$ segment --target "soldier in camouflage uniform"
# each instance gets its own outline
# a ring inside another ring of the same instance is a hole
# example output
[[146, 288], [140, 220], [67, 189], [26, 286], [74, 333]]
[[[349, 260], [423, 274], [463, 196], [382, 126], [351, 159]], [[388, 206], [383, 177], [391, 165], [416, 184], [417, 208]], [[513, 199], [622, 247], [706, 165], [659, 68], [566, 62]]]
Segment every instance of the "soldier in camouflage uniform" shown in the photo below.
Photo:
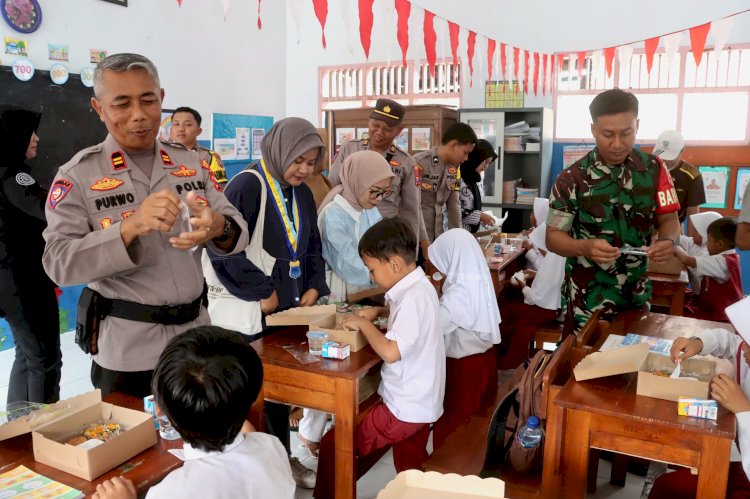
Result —
[[[593, 121], [592, 130], [598, 146], [558, 176], [552, 191], [547, 226], [547, 244], [550, 250], [566, 257], [566, 279], [563, 285], [563, 307], [576, 333], [595, 310], [602, 309], [601, 319], [611, 320], [618, 311], [628, 309], [647, 309], [651, 294], [651, 284], [647, 277], [648, 258], [661, 262], [672, 256], [674, 241], [679, 233], [677, 213], [679, 206], [670, 175], [661, 161], [655, 156], [633, 149], [637, 127], [638, 101], [632, 94], [616, 89], [602, 93], [594, 99], [590, 108]], [[648, 257], [620, 252], [626, 246], [646, 249]], [[658, 239], [649, 246], [654, 230], [658, 228]]]

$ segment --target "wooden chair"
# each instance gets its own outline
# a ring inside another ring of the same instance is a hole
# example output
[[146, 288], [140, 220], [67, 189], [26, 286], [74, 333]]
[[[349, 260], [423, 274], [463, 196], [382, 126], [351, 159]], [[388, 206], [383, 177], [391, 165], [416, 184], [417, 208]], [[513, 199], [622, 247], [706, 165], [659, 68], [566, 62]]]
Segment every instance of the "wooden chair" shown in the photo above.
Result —
[[542, 350], [545, 343], [551, 343], [556, 345], [559, 342], [562, 335], [563, 327], [563, 323], [550, 323], [550, 325], [537, 329], [531, 342], [530, 347], [536, 350]]

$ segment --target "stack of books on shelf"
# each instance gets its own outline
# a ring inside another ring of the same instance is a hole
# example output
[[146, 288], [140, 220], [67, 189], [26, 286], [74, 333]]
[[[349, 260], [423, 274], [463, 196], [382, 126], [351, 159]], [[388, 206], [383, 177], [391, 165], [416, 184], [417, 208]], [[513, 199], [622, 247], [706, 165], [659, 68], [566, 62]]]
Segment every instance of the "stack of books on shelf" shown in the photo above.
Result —
[[522, 179], [517, 179], [509, 181], [503, 181], [503, 193], [502, 198], [504, 203], [515, 203], [516, 195], [516, 187], [521, 185]]
[[516, 123], [506, 126], [504, 130], [504, 146], [506, 152], [540, 151], [540, 127], [531, 127], [524, 120]]
[[538, 197], [539, 189], [537, 188], [520, 187], [516, 187], [516, 204], [533, 204], [536, 197]]

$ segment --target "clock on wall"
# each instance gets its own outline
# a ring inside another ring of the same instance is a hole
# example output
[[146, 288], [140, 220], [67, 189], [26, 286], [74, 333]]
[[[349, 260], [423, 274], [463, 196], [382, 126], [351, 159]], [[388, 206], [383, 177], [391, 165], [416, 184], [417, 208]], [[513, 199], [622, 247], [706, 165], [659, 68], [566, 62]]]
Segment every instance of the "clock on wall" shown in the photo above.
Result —
[[41, 8], [37, 0], [0, 0], [0, 9], [3, 17], [8, 24], [15, 30], [22, 33], [31, 33], [35, 31], [40, 27], [42, 20], [42, 13]]

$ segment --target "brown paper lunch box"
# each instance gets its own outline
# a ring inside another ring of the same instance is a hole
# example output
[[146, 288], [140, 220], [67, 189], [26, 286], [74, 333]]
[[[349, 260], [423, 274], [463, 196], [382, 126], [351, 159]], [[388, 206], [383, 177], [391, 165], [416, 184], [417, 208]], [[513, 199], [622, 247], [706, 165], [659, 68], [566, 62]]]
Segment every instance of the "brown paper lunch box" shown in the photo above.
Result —
[[356, 352], [366, 347], [369, 343], [365, 336], [361, 331], [352, 331], [344, 329], [336, 329], [336, 315], [334, 309], [334, 314], [326, 317], [310, 325], [309, 331], [320, 331], [328, 333], [328, 340], [350, 344], [350, 352]]
[[424, 472], [417, 470], [408, 470], [401, 472], [378, 493], [377, 499], [501, 499], [505, 497], [505, 484], [502, 480], [495, 478], [481, 478], [473, 475], [465, 476], [454, 474], [443, 474], [432, 471]]
[[637, 387], [637, 394], [645, 396], [677, 402], [680, 396], [709, 398], [709, 384], [715, 373], [716, 366], [714, 361], [702, 359], [688, 359], [682, 362], [682, 371], [696, 373], [697, 380], [679, 378], [673, 379], [650, 373], [655, 367], [672, 372], [676, 366], [668, 356], [650, 352], [647, 344], [637, 344], [626, 347], [588, 354], [573, 370], [576, 381], [581, 381], [608, 376], [634, 372], [638, 372]]
[[333, 316], [335, 322], [336, 304], [329, 304], [327, 305], [318, 305], [307, 307], [297, 307], [289, 309], [266, 316], [265, 320], [268, 326], [310, 325], [315, 324], [325, 319], [330, 316]]

